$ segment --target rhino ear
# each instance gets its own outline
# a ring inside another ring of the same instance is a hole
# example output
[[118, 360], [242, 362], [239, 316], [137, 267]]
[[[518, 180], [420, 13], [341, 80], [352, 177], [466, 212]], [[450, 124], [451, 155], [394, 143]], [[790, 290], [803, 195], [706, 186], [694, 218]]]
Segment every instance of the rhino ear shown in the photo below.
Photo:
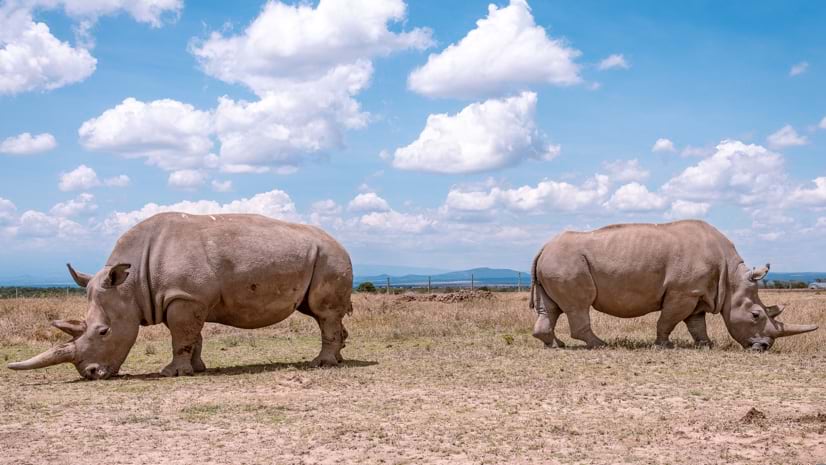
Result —
[[766, 307], [766, 312], [769, 317], [774, 318], [780, 315], [783, 311], [785, 307], [786, 306], [781, 306], [774, 305]]
[[766, 277], [768, 273], [771, 265], [767, 263], [764, 267], [753, 269], [748, 275], [748, 279], [753, 282], [759, 281]]
[[93, 277], [89, 275], [84, 273], [78, 272], [72, 267], [70, 263], [67, 263], [67, 267], [73, 279], [79, 287], [86, 288], [88, 284]]
[[129, 275], [128, 269], [131, 268], [131, 264], [119, 264], [111, 267], [103, 283], [103, 287], [108, 289], [116, 287], [122, 284], [126, 280]]
[[55, 327], [61, 330], [75, 338], [79, 337], [85, 332], [86, 328], [86, 322], [77, 320], [54, 320], [51, 324]]

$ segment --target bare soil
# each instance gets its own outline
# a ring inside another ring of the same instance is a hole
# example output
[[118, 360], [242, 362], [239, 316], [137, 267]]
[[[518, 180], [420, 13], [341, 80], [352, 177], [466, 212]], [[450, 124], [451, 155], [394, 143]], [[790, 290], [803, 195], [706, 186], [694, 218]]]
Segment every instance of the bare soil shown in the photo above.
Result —
[[[545, 350], [530, 334], [534, 316], [527, 307], [527, 294], [500, 294], [457, 302], [409, 301], [392, 296], [356, 296], [354, 314], [345, 321], [351, 336], [344, 354], [349, 360], [337, 369], [310, 369], [307, 363], [319, 351], [318, 329], [310, 318], [297, 314], [270, 329], [247, 331], [211, 325], [206, 329], [204, 358], [210, 370], [195, 377], [167, 379], [155, 375], [171, 358], [168, 333], [163, 326], [144, 328], [118, 379], [96, 382], [81, 381], [71, 365], [26, 372], [0, 371], [0, 463], [31, 464], [60, 463], [160, 464], [469, 463], [756, 464], [826, 464], [826, 292], [765, 292], [766, 303], [789, 303], [781, 320], [822, 325], [820, 331], [779, 341], [768, 354], [745, 352], [728, 337], [719, 317], [709, 317], [715, 349], [693, 349], [684, 327], [675, 332], [676, 350], [653, 348], [656, 315], [628, 321], [593, 313], [594, 332], [611, 343], [608, 349], [584, 350], [568, 337], [564, 317], [557, 332], [571, 348]], [[0, 361], [20, 360], [65, 338], [48, 326], [48, 319], [83, 316], [86, 302], [79, 298], [0, 300]]]

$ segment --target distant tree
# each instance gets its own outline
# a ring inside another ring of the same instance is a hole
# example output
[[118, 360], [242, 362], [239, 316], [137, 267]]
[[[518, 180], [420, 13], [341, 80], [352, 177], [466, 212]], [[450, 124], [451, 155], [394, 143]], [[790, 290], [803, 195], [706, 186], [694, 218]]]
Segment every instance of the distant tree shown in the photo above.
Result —
[[372, 282], [368, 281], [366, 281], [359, 284], [356, 289], [357, 292], [371, 293], [375, 293], [377, 290], [375, 286]]

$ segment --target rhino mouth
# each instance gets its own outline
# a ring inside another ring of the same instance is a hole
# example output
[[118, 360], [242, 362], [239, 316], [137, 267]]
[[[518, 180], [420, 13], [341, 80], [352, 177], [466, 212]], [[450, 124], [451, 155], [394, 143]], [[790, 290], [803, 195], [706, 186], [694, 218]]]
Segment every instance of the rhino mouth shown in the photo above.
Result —
[[773, 340], [766, 338], [759, 339], [753, 339], [749, 341], [752, 344], [746, 348], [752, 351], [759, 352], [764, 352], [770, 349], [773, 344]]
[[84, 379], [91, 380], [104, 380], [109, 378], [114, 375], [117, 371], [112, 370], [108, 367], [101, 365], [92, 363], [94, 364], [89, 364], [82, 368], [79, 366], [77, 367], [78, 371]]

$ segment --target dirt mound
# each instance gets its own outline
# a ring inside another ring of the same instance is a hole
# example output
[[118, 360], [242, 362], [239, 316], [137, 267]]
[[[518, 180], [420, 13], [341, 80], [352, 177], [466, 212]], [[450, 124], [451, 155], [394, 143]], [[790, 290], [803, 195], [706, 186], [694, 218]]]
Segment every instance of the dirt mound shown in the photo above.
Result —
[[741, 419], [741, 423], [753, 423], [761, 421], [766, 419], [766, 415], [761, 411], [757, 410], [756, 408], [752, 407]]
[[407, 293], [398, 297], [398, 300], [405, 302], [429, 302], [452, 303], [457, 303], [475, 301], [491, 300], [495, 298], [493, 292], [476, 290], [477, 291], [462, 290], [462, 291], [446, 293], [425, 294]]

